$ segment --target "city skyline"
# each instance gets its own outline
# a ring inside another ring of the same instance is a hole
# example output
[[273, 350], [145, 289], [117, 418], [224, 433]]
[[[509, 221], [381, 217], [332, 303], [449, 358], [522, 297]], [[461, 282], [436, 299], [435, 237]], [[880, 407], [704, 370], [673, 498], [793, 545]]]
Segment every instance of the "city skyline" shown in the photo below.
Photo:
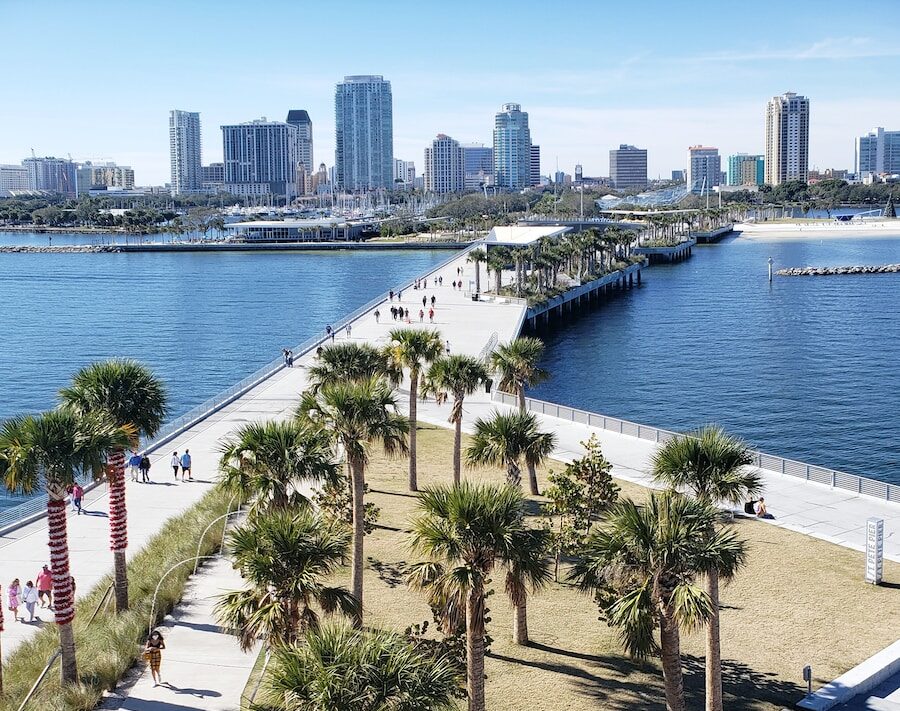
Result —
[[[40, 25], [46, 52], [28, 52], [25, 32], [4, 36], [12, 70], [1, 80], [9, 95], [23, 98], [0, 107], [0, 163], [18, 163], [32, 153], [132, 165], [138, 184], [163, 184], [170, 179], [165, 122], [170, 109], [183, 107], [202, 114], [204, 164], [223, 160], [219, 127], [265, 116], [282, 119], [291, 108], [304, 107], [313, 121], [317, 160], [334, 164], [334, 86], [345, 74], [381, 74], [393, 84], [394, 156], [415, 161], [437, 133], [447, 133], [462, 143], [490, 143], [494, 114], [503, 103], [520, 103], [529, 114], [531, 130], [542, 146], [542, 174], [552, 173], [557, 164], [569, 174], [579, 162], [587, 175], [605, 175], [609, 150], [625, 142], [648, 149], [648, 177], [668, 176], [671, 170], [684, 168], [688, 145], [717, 145], [722, 155], [764, 152], [764, 104], [772, 97], [792, 90], [811, 99], [810, 168], [853, 168], [854, 140], [879, 125], [894, 130], [893, 117], [900, 114], [900, 100], [884, 92], [883, 78], [900, 68], [900, 55], [887, 26], [867, 26], [842, 37], [835, 32], [838, 3], [797, 2], [789, 9], [764, 1], [751, 16], [723, 7], [698, 20], [662, 3], [653, 3], [640, 23], [641, 33], [609, 33], [605, 28], [635, 21], [624, 9], [586, 9], [575, 23], [555, 15], [533, 22], [537, 4], [483, 6], [464, 2], [454, 8], [455, 21], [501, 22], [535, 52], [496, 52], [487, 70], [483, 61], [484, 37], [466, 34], [452, 51], [434, 53], [436, 21], [448, 19], [439, 9], [394, 2], [373, 7], [349, 2], [341, 30], [342, 51], [338, 56], [286, 41], [302, 11], [278, 2], [279, 24], [248, 18], [241, 32], [265, 34], [270, 41], [235, 65], [218, 62], [208, 43], [226, 31], [228, 12], [213, 12], [211, 6], [176, 6], [182, 21], [169, 23], [175, 3], [120, 7], [100, 3], [87, 8], [56, 3], [39, 17], [24, 2], [5, 3], [8, 27]], [[62, 80], [59, 68], [74, 43], [99, 42], [112, 34], [128, 49], [127, 60], [92, 68]], [[402, 53], [372, 53], [364, 39], [377, 33], [409, 36]], [[683, 38], [699, 30], [721, 37], [721, 51], [694, 51]], [[304, 23], [323, 28], [333, 27], [333, 14], [317, 6], [302, 10]], [[566, 61], [548, 64], [539, 48], [556, 47]], [[864, 3], [872, 14], [892, 9], [889, 2]], [[65, 123], [53, 108], [66, 105]], [[777, 19], [778, 35], [766, 32]]]

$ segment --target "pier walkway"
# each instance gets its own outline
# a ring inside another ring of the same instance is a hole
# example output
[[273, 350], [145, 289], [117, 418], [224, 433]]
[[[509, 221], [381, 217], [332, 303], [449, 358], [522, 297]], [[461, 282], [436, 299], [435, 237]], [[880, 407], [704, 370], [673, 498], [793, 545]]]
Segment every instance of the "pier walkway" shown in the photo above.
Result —
[[[154, 485], [128, 482], [130, 553], [136, 552], [166, 518], [182, 512], [195, 503], [215, 483], [219, 446], [222, 439], [248, 421], [289, 417], [305, 384], [305, 368], [314, 356], [314, 347], [296, 358], [294, 369], [283, 368], [150, 453]], [[525, 303], [511, 298], [473, 302], [466, 291], [474, 280], [474, 265], [467, 262], [463, 251], [428, 275], [426, 290], [404, 289], [400, 305], [409, 309], [412, 326], [420, 327], [418, 313], [425, 295], [427, 302], [423, 327], [437, 328], [449, 343], [451, 352], [479, 355], [488, 343], [509, 341], [519, 333], [526, 315]], [[885, 520], [885, 556], [900, 562], [900, 505], [815, 484], [764, 469], [767, 501], [778, 525], [858, 550], [864, 546], [865, 519], [876, 514]], [[581, 455], [580, 442], [596, 432], [616, 476], [644, 484], [649, 483], [649, 463], [657, 444], [642, 438], [591, 427], [559, 417], [541, 414], [542, 426], [557, 433], [558, 446], [554, 456], [565, 461]], [[69, 517], [69, 529], [72, 569], [80, 591], [86, 592], [112, 569], [112, 557], [108, 549], [107, 495], [103, 489], [96, 489], [85, 498], [90, 515]], [[0, 579], [5, 585], [16, 576], [23, 582], [33, 578], [48, 559], [46, 519], [41, 519], [0, 537]], [[232, 691], [245, 682], [252, 664], [235, 663], [229, 676], [204, 673], [204, 660], [195, 657], [192, 664], [187, 657], [171, 667], [164, 678], [178, 688], [204, 688], [207, 697], [234, 709], [238, 707]], [[342, 327], [335, 337], [337, 342], [351, 340], [385, 345], [391, 329], [407, 325], [391, 319], [389, 302], [384, 299], [354, 320], [350, 335]], [[464, 413], [464, 430], [471, 431], [475, 418], [506, 407], [482, 393], [467, 398]], [[172, 451], [182, 452], [189, 447], [194, 461], [195, 483], [174, 482], [168, 462]], [[19, 644], [35, 633], [39, 626], [10, 621], [8, 615], [3, 647], [5, 655], [12, 655]], [[195, 708], [193, 702], [165, 687], [154, 690], [154, 704], [134, 708]], [[421, 420], [448, 427], [449, 404], [439, 406], [430, 400], [418, 407]], [[210, 628], [208, 644], [237, 645], [235, 641]], [[232, 586], [227, 576], [219, 576], [221, 583], [205, 587], [205, 596], [214, 595], [217, 588]], [[434, 323], [430, 324], [427, 314], [432, 294], [436, 299]], [[191, 624], [214, 625], [207, 611], [205, 619], [194, 620]], [[451, 281], [462, 279], [466, 289], [452, 289]], [[42, 611], [43, 622], [52, 622], [52, 615]], [[443, 285], [434, 285], [435, 276], [443, 277]], [[376, 307], [381, 312], [379, 323], [373, 315]], [[482, 285], [489, 283], [482, 268]]]

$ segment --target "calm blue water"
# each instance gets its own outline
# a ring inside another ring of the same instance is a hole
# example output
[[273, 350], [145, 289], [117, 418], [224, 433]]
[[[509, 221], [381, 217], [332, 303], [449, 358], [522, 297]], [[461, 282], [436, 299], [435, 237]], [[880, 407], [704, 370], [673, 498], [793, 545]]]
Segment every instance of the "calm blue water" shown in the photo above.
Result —
[[900, 483], [900, 274], [823, 277], [778, 277], [768, 285], [766, 260], [771, 256], [777, 267], [900, 263], [900, 235], [892, 238], [851, 237], [800, 241], [761, 242], [737, 237], [715, 245], [696, 247], [692, 259], [677, 265], [654, 266], [646, 272], [643, 286], [618, 296], [568, 324], [539, 334], [548, 342], [544, 366], [554, 374], [551, 380], [534, 389], [533, 396], [680, 432], [716, 421], [765, 451], [858, 474]]
[[[383, 252], [122, 254], [0, 254], [0, 418], [54, 407], [58, 390], [78, 368], [93, 361], [114, 356], [133, 357], [151, 366], [169, 386], [172, 416], [184, 412], [278, 357], [283, 347], [293, 347], [372, 298], [450, 256], [448, 251]], [[0, 235], [5, 241], [19, 235]]]

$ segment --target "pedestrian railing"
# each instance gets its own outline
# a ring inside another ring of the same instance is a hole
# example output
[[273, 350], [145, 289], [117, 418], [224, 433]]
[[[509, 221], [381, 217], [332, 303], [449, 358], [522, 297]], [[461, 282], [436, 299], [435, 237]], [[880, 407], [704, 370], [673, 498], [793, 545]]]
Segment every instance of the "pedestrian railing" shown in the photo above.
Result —
[[[141, 454], [153, 452], [216, 412], [245, 394], [285, 368], [284, 359], [279, 357], [225, 390], [220, 392], [163, 426], [153, 438], [145, 442]], [[22, 503], [0, 511], [0, 534], [46, 513], [46, 499], [43, 495], [24, 499]], [[385, 292], [331, 324], [334, 332], [338, 332], [389, 298], [389, 294]], [[417, 281], [431, 276], [473, 248], [473, 244], [437, 263], [425, 274], [410, 279], [394, 289], [394, 293], [411, 289]], [[308, 339], [293, 349], [296, 358], [304, 355], [328, 341], [331, 337], [323, 331]], [[81, 478], [86, 490], [92, 488], [93, 481], [89, 474]]]
[[[833, 488], [900, 503], [900, 486], [886, 482], [785, 458], [759, 451], [753, 450], [754, 463], [757, 467], [786, 475], [829, 486]], [[664, 444], [681, 433], [661, 429], [558, 404], [531, 398], [525, 398], [526, 410], [604, 430], [626, 435], [653, 442]], [[504, 405], [518, 406], [516, 395], [494, 390], [491, 399]]]

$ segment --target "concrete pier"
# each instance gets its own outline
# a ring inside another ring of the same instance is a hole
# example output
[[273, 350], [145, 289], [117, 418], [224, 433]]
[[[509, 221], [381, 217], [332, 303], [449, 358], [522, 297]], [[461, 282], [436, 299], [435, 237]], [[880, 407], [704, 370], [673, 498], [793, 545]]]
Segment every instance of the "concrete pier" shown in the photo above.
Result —
[[634, 254], [643, 255], [648, 259], [650, 264], [665, 263], [673, 263], [683, 261], [691, 256], [693, 247], [696, 243], [696, 239], [690, 238], [676, 245], [668, 246], [641, 246], [634, 249]]

